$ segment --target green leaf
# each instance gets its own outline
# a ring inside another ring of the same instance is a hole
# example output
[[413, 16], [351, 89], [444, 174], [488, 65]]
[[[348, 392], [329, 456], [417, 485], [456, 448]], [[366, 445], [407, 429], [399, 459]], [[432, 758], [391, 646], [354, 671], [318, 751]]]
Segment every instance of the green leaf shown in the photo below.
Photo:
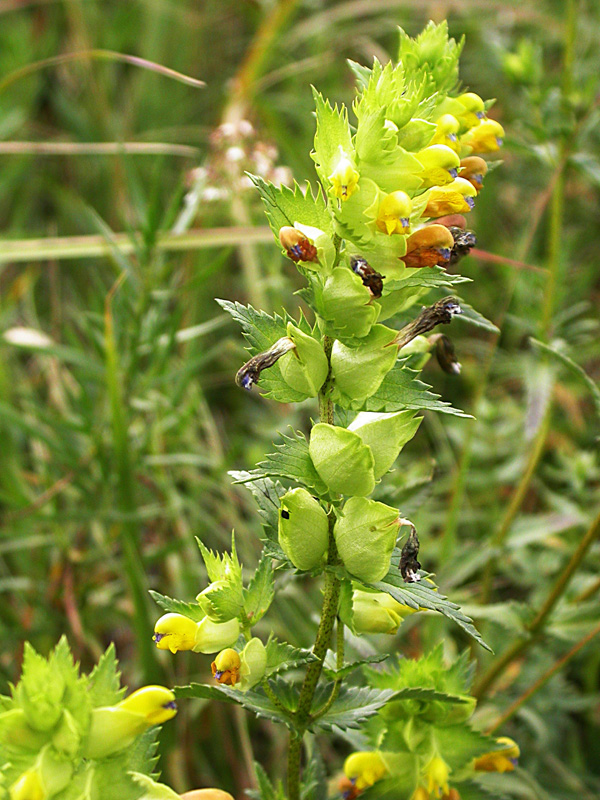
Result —
[[275, 638], [270, 638], [266, 644], [267, 658], [266, 677], [271, 677], [277, 674], [293, 669], [318, 660], [310, 650], [296, 648], [285, 642], [280, 642]]
[[490, 332], [498, 334], [500, 333], [500, 329], [493, 323], [477, 311], [470, 305], [460, 298], [460, 306], [462, 311], [461, 315], [457, 315], [456, 319], [462, 322], [474, 325]]
[[439, 727], [433, 726], [433, 737], [444, 760], [455, 771], [467, 766], [472, 760], [499, 748], [496, 739], [474, 730], [465, 724], [446, 727]]
[[270, 226], [277, 240], [280, 228], [286, 226], [293, 227], [295, 222], [320, 229], [329, 235], [333, 235], [333, 223], [323, 195], [322, 188], [318, 185], [316, 195], [312, 192], [312, 188], [309, 183], [305, 193], [295, 181], [293, 189], [285, 186], [278, 187], [255, 175], [249, 175], [259, 192], [265, 207], [265, 212]]
[[393, 369], [388, 372], [376, 393], [359, 407], [354, 409], [376, 412], [390, 412], [405, 409], [422, 410], [430, 410], [466, 418], [473, 418], [469, 414], [452, 407], [449, 403], [440, 400], [438, 395], [429, 391], [431, 387], [421, 381], [415, 376], [419, 373], [405, 366], [404, 360], [400, 359], [396, 364]]
[[397, 548], [392, 558], [392, 565], [389, 573], [383, 580], [369, 585], [374, 589], [387, 592], [399, 602], [416, 609], [426, 609], [438, 612], [454, 622], [483, 647], [491, 651], [490, 647], [485, 643], [469, 617], [462, 613], [459, 606], [451, 602], [443, 595], [424, 585], [415, 583], [409, 584], [405, 583], [399, 571], [399, 552]]
[[[261, 311], [256, 311], [253, 307], [218, 299], [219, 304], [226, 311], [241, 325], [243, 333], [249, 344], [249, 351], [253, 356], [266, 351], [278, 340], [287, 336], [287, 323], [293, 320], [286, 314], [283, 318], [276, 314], [271, 316]], [[279, 366], [276, 362], [272, 367], [263, 370], [260, 376], [258, 387], [263, 395], [282, 403], [300, 402], [306, 399], [306, 395], [291, 388], [283, 379]], [[311, 333], [310, 327], [302, 315], [300, 321], [294, 324], [306, 333]]]
[[234, 479], [234, 483], [245, 486], [252, 494], [258, 506], [259, 513], [267, 536], [269, 540], [276, 543], [278, 536], [278, 519], [280, 504], [280, 498], [285, 494], [286, 490], [281, 484], [270, 479], [253, 477], [250, 471], [231, 471], [227, 473]]
[[[192, 697], [225, 702], [240, 705], [259, 716], [285, 725], [293, 731], [294, 727], [292, 719], [286, 711], [286, 703], [282, 701], [282, 708], [276, 706], [271, 699], [261, 691], [253, 689], [245, 692], [223, 685], [217, 686], [211, 686], [197, 683], [193, 683], [187, 686], [173, 688], [177, 698], [187, 698]], [[294, 697], [292, 688], [278, 683], [276, 692], [279, 697], [283, 697], [287, 687], [287, 695], [285, 699], [288, 703], [287, 708], [290, 712], [295, 708], [292, 704]]]
[[320, 495], [327, 495], [327, 487], [317, 473], [310, 457], [307, 440], [301, 432], [293, 432], [292, 436], [281, 435], [285, 442], [281, 444], [276, 444], [277, 452], [267, 455], [266, 460], [259, 463], [256, 469], [249, 472], [250, 480], [269, 478], [280, 478], [290, 483], [303, 485], [309, 490]]
[[335, 656], [332, 651], [328, 651], [324, 662], [323, 673], [331, 680], [345, 680], [352, 672], [361, 667], [375, 663], [381, 663], [390, 657], [388, 653], [378, 654], [371, 656], [345, 664], [340, 670], [335, 667]]
[[208, 549], [198, 537], [195, 537], [199, 548], [206, 568], [208, 577], [211, 582], [215, 581], [224, 580], [231, 582], [235, 579], [236, 583], [241, 586], [242, 580], [241, 566], [236, 553], [234, 533], [232, 537], [231, 554], [226, 552], [220, 553], [216, 553]]
[[[372, 689], [368, 687], [343, 687], [338, 696], [326, 713], [315, 721], [313, 726], [326, 730], [337, 729], [358, 728], [367, 720], [374, 715], [385, 705], [394, 698], [396, 693], [391, 690]], [[313, 704], [313, 711], [318, 711], [319, 707], [322, 707], [327, 698], [327, 694], [331, 691], [331, 686], [322, 686], [315, 696]]]
[[280, 782], [274, 787], [262, 766], [258, 762], [254, 762], [254, 766], [257, 780], [258, 790], [246, 790], [246, 795], [250, 798], [257, 800], [286, 800], [284, 789]]
[[161, 594], [153, 590], [148, 591], [157, 604], [167, 612], [181, 614], [191, 619], [196, 622], [200, 622], [206, 615], [198, 603], [190, 603], [169, 597]]
[[256, 624], [265, 614], [268, 610], [274, 597], [274, 577], [272, 561], [263, 551], [257, 568], [247, 588], [243, 590], [244, 613], [247, 621], [250, 625]]
[[326, 186], [328, 177], [333, 171], [339, 156], [339, 146], [350, 158], [354, 151], [349, 123], [347, 110], [343, 105], [338, 109], [337, 104], [333, 108], [313, 86], [313, 95], [316, 107], [316, 118], [317, 122], [314, 143], [314, 151], [311, 155], [317, 166], [317, 170], [322, 181]]
[[120, 687], [120, 676], [114, 643], [111, 642], [107, 650], [103, 653], [88, 679], [88, 695], [90, 699], [92, 708], [113, 705], [123, 699], [126, 689]]
[[596, 383], [590, 378], [580, 365], [574, 361], [555, 345], [547, 345], [530, 336], [530, 341], [535, 348], [549, 355], [568, 369], [584, 383], [590, 392], [598, 415], [600, 416], [600, 389]]

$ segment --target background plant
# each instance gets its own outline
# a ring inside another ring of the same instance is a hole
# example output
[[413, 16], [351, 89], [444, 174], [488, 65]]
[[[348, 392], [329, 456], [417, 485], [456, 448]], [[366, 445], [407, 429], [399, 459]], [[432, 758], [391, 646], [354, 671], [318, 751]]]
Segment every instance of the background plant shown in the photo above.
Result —
[[[139, 54], [208, 81], [201, 92], [130, 67], [84, 61], [36, 72], [3, 92], [2, 215], [11, 238], [36, 240], [2, 248], [2, 324], [5, 329], [23, 326], [43, 331], [63, 348], [39, 351], [5, 342], [2, 347], [3, 491], [2, 666], [6, 679], [19, 675], [14, 653], [26, 637], [46, 652], [65, 628], [88, 668], [113, 637], [132, 685], [139, 685], [139, 669], [153, 670], [153, 651], [132, 646], [131, 598], [119, 556], [123, 526], [134, 526], [150, 585], [172, 596], [192, 597], [201, 581], [192, 534], [202, 531], [212, 547], [224, 547], [235, 526], [241, 560], [251, 565], [260, 531], [244, 493], [231, 488], [225, 470], [258, 461], [279, 429], [304, 426], [306, 413], [248, 401], [229, 382], [242, 356], [237, 335], [228, 346], [212, 303], [215, 274], [228, 287], [220, 294], [258, 302], [244, 287], [261, 285], [271, 308], [292, 304], [277, 248], [244, 240], [196, 235], [185, 255], [166, 255], [154, 232], [170, 228], [172, 190], [183, 193], [181, 150], [157, 160], [141, 155], [80, 155], [76, 145], [92, 142], [181, 143], [208, 153], [208, 131], [240, 105], [251, 117], [259, 140], [275, 140], [298, 181], [310, 174], [309, 152], [313, 131], [309, 80], [327, 96], [351, 102], [354, 88], [328, 46], [343, 43], [345, 54], [363, 63], [395, 45], [392, 32], [398, 23], [415, 34], [438, 8], [281, 5], [273, 18], [250, 6], [206, 5], [201, 16], [192, 5], [6, 4], [2, 6], [2, 74], [60, 52], [97, 47]], [[570, 353], [597, 378], [594, 334], [597, 173], [594, 92], [597, 71], [596, 10], [591, 4], [572, 4], [578, 15], [568, 107], [559, 99], [566, 27], [563, 4], [469, 4], [449, 8], [451, 34], [468, 33], [461, 76], [484, 96], [498, 96], [497, 113], [510, 133], [503, 169], [494, 171], [473, 215], [481, 249], [506, 259], [496, 263], [481, 253], [461, 263], [462, 274], [487, 277], [470, 286], [469, 302], [502, 327], [502, 336], [455, 332], [464, 372], [459, 382], [432, 371], [426, 379], [453, 404], [477, 415], [477, 423], [427, 415], [419, 438], [409, 445], [413, 499], [402, 508], [422, 530], [429, 530], [428, 567], [436, 569], [438, 583], [478, 621], [498, 654], [520, 633], [519, 601], [540, 610], [595, 513], [598, 481], [593, 404], [582, 377], [561, 363], [550, 387], [536, 373], [540, 360], [526, 345], [526, 334], [542, 335], [536, 323], [551, 258], [560, 266], [552, 325]], [[524, 796], [594, 795], [596, 659], [593, 646], [576, 649], [594, 629], [597, 553], [594, 545], [575, 573], [565, 602], [553, 609], [545, 639], [503, 673], [502, 692], [486, 703], [491, 720], [548, 674], [550, 681], [528, 700], [506, 732], [519, 740], [528, 774], [513, 777]], [[205, 781], [238, 790], [254, 778], [244, 759], [243, 728], [215, 705], [177, 715], [177, 741], [166, 764], [172, 782], [182, 788]], [[147, 232], [131, 256], [70, 260], [37, 237], [102, 232], [89, 212], [90, 205], [118, 232], [139, 226]], [[123, 399], [128, 461], [116, 445], [105, 363], [105, 297], [126, 265], [145, 280], [122, 283], [110, 297]], [[311, 644], [309, 614], [319, 601], [308, 586], [286, 588], [268, 620], [278, 633], [292, 629], [305, 648]], [[490, 608], [479, 605], [483, 544], [498, 527], [523, 474], [532, 476], [495, 564]], [[428, 618], [402, 625], [415, 655], [438, 639], [443, 621]], [[252, 729], [271, 775], [281, 758], [267, 722]], [[244, 220], [223, 200], [202, 210], [203, 227]], [[549, 226], [547, 209], [557, 176], [567, 170], [560, 225]], [[185, 656], [163, 665], [170, 686], [203, 668]], [[531, 471], [526, 471], [543, 403], [551, 394], [555, 401]], [[24, 139], [53, 144], [57, 138], [71, 148], [59, 155], [36, 154]], [[240, 282], [257, 246], [263, 282]], [[437, 566], [437, 532], [448, 532], [439, 542], [454, 540], [454, 557]], [[567, 162], [556, 158], [560, 132], [573, 132]], [[215, 60], [211, 45], [214, 28], [223, 31], [224, 61]], [[221, 93], [222, 78], [241, 75], [230, 96]], [[128, 474], [130, 509], [116, 489]], [[259, 225], [262, 211], [249, 199], [248, 218]], [[187, 713], [202, 720], [190, 737]], [[449, 627], [444, 643], [452, 651], [455, 635]], [[434, 456], [438, 480], [427, 484]]]

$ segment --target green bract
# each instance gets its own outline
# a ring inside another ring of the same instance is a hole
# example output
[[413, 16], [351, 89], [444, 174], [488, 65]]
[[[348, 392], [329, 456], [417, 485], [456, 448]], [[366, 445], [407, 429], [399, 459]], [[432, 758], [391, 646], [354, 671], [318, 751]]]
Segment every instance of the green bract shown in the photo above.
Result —
[[329, 369], [329, 365], [321, 343], [305, 333], [291, 323], [287, 324], [287, 336], [295, 343], [295, 348], [279, 359], [278, 363], [283, 379], [291, 388], [304, 394], [308, 397], [315, 397], [326, 379]]
[[403, 411], [392, 413], [377, 413], [361, 412], [347, 428], [358, 435], [364, 443], [370, 447], [374, 458], [374, 473], [375, 479], [381, 478], [391, 467], [398, 456], [402, 448], [415, 434], [422, 420], [421, 417], [415, 418], [415, 412], [409, 411]]
[[336, 267], [323, 283], [319, 278], [313, 279], [314, 301], [320, 325], [326, 335], [343, 339], [363, 338], [367, 335], [376, 321], [379, 313], [379, 307], [359, 277], [346, 267]]
[[315, 468], [320, 477], [332, 492], [348, 495], [365, 496], [371, 494], [375, 486], [374, 465], [374, 458], [370, 449], [357, 434], [343, 428], [320, 422], [312, 428], [309, 446], [309, 453]]
[[334, 526], [334, 535], [339, 555], [347, 570], [354, 576], [365, 583], [372, 583], [380, 580], [389, 572], [391, 556], [397, 539], [399, 526], [399, 510], [379, 502], [360, 497], [351, 497], [345, 504]]
[[321, 563], [328, 546], [328, 534], [329, 526], [327, 514], [319, 503], [306, 489], [296, 488], [286, 493], [281, 499], [281, 505], [279, 513], [278, 533], [279, 543], [291, 562], [300, 570], [309, 570]]
[[397, 359], [398, 349], [394, 342], [397, 332], [381, 325], [376, 325], [358, 346], [349, 346], [339, 341], [334, 342], [331, 355], [331, 366], [333, 381], [333, 390], [332, 399], [341, 405], [348, 407], [359, 405], [376, 392], [385, 376], [393, 367]]

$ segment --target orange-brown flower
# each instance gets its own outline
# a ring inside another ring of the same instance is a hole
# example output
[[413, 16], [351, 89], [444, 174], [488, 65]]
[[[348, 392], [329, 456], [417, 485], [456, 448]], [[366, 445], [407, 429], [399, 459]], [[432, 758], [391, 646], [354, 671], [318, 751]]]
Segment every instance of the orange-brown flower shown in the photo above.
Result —
[[447, 227], [437, 224], [433, 224], [422, 228], [410, 235], [407, 240], [407, 252], [401, 259], [407, 267], [428, 267], [436, 265], [444, 266], [449, 261], [454, 241], [453, 237]]
[[460, 173], [460, 177], [469, 181], [479, 194], [483, 186], [483, 180], [488, 170], [487, 162], [479, 156], [470, 156], [461, 160], [460, 165], [461, 169]]

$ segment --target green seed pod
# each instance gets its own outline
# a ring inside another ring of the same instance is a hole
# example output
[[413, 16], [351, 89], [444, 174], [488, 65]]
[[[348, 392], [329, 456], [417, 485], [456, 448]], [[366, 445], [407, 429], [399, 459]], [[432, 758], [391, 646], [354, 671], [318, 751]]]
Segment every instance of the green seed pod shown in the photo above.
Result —
[[423, 417], [416, 417], [415, 412], [407, 410], [393, 413], [377, 413], [361, 412], [349, 426], [348, 430], [355, 432], [372, 451], [374, 459], [374, 475], [376, 480], [383, 476], [392, 466], [404, 445], [414, 436]]
[[332, 492], [356, 496], [365, 496], [370, 494], [375, 487], [374, 458], [370, 449], [355, 432], [325, 423], [319, 423], [312, 428], [309, 445], [309, 452], [317, 473]]
[[361, 590], [354, 590], [352, 597], [352, 612], [353, 632], [358, 635], [368, 633], [382, 633], [392, 635], [396, 633], [403, 619], [417, 611], [395, 601], [389, 594], [381, 592], [368, 592]]
[[278, 363], [283, 379], [293, 389], [304, 394], [308, 397], [315, 397], [326, 380], [329, 368], [328, 361], [321, 343], [292, 324], [288, 322], [287, 335], [296, 347], [279, 359]]
[[317, 314], [322, 318], [321, 325], [325, 333], [335, 338], [345, 339], [361, 338], [367, 335], [378, 318], [380, 305], [373, 301], [372, 295], [359, 276], [346, 267], [336, 267], [324, 282], [317, 280], [313, 281]]
[[398, 354], [398, 346], [393, 342], [398, 332], [381, 325], [376, 325], [361, 341], [358, 347], [350, 347], [337, 340], [334, 343], [331, 355], [331, 367], [334, 384], [332, 396], [333, 401], [347, 407], [352, 403], [360, 405], [377, 391], [384, 378], [394, 365]]
[[265, 646], [259, 638], [253, 637], [245, 646], [240, 655], [241, 660], [240, 673], [240, 682], [239, 686], [240, 690], [244, 692], [251, 688], [261, 681], [265, 673], [267, 664], [267, 654]]
[[281, 499], [278, 530], [279, 543], [290, 560], [298, 570], [309, 570], [320, 564], [327, 550], [329, 525], [326, 512], [315, 498], [305, 488], [297, 488], [287, 492]]
[[359, 580], [365, 583], [377, 582], [383, 578], [389, 570], [392, 552], [396, 542], [399, 526], [399, 515], [398, 510], [379, 502], [360, 497], [351, 497], [346, 503], [334, 527], [334, 534], [339, 555], [348, 571]]

